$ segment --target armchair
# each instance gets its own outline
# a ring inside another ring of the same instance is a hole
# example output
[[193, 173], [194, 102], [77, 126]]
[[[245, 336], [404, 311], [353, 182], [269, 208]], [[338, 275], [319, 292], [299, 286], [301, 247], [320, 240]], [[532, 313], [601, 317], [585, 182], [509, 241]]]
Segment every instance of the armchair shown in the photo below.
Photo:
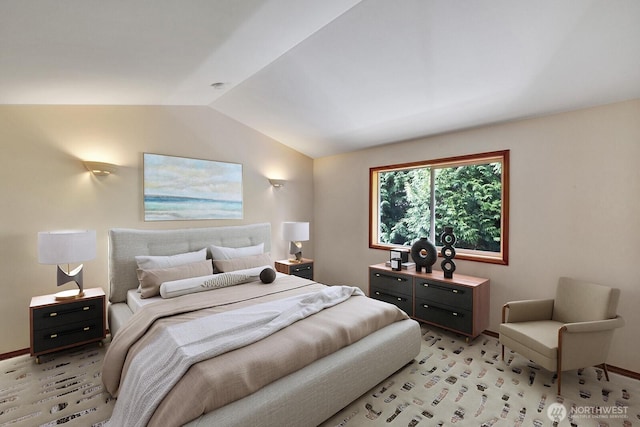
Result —
[[599, 365], [603, 368], [607, 381], [609, 381], [606, 361], [614, 329], [624, 325], [624, 319], [616, 313], [621, 290], [570, 278], [560, 277], [554, 299], [529, 300], [509, 302], [504, 305], [502, 311], [502, 322], [499, 328], [499, 340], [502, 345], [502, 357], [504, 361], [504, 345], [548, 370], [557, 372], [557, 392], [561, 395], [561, 372], [569, 370]]

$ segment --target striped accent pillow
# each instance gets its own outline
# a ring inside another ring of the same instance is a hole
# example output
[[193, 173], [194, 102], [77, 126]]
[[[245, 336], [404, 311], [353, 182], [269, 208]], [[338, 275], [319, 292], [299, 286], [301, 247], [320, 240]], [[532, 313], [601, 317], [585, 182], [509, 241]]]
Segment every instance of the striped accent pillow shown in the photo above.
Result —
[[202, 287], [211, 289], [232, 286], [250, 281], [256, 278], [247, 274], [235, 273], [231, 272], [229, 273], [223, 273], [217, 274], [210, 278], [204, 281], [201, 285]]

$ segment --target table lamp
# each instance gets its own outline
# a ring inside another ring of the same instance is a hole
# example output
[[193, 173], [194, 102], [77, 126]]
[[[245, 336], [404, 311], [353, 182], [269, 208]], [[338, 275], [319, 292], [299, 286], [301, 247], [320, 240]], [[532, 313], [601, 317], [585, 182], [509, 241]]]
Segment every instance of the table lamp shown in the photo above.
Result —
[[290, 242], [290, 248], [289, 253], [296, 258], [288, 260], [294, 262], [302, 262], [302, 241], [309, 241], [309, 222], [282, 222], [282, 239]]
[[[71, 271], [70, 264], [78, 263], [89, 260], [94, 259], [96, 255], [96, 230], [65, 230], [63, 231], [50, 231], [38, 233], [38, 258], [40, 264], [57, 265], [57, 287], [72, 281], [78, 285], [78, 290], [63, 291], [55, 294], [56, 300], [72, 299], [84, 296], [83, 287], [82, 264]], [[67, 269], [66, 271], [59, 265], [67, 263]]]

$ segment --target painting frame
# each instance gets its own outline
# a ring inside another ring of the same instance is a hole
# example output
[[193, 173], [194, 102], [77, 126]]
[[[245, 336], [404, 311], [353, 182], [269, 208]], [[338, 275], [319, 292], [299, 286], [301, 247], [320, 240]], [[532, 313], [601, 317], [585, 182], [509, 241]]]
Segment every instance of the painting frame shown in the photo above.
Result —
[[143, 157], [143, 203], [144, 221], [222, 220], [243, 219], [243, 167], [241, 163], [236, 163], [151, 153], [144, 152]]

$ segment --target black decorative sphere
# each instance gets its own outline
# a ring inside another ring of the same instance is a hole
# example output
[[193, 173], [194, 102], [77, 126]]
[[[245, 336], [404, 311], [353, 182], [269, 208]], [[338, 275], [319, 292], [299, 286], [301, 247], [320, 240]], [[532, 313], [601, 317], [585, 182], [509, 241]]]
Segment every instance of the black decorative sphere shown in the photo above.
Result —
[[421, 238], [413, 244], [411, 251], [411, 256], [416, 265], [416, 271], [419, 272], [424, 268], [426, 273], [432, 273], [432, 265], [436, 262], [438, 254], [435, 245], [426, 238]]
[[270, 268], [266, 268], [264, 269], [263, 269], [259, 276], [261, 281], [266, 284], [271, 283], [275, 280], [276, 276], [276, 274], [274, 270]]

